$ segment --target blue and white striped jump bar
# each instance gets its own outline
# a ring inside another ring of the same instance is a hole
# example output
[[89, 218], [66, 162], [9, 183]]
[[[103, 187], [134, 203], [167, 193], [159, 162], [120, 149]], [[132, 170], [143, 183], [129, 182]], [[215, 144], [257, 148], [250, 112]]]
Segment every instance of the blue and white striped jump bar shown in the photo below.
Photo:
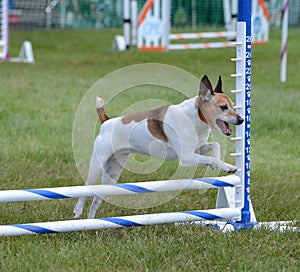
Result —
[[222, 209], [201, 210], [187, 211], [181, 212], [163, 213], [139, 215], [116, 217], [103, 218], [60, 221], [36, 223], [9, 225], [4, 225], [0, 226], [0, 236], [13, 236], [33, 234], [47, 234], [65, 232], [104, 229], [128, 227], [137, 227], [158, 224], [175, 223], [190, 222], [204, 220], [221, 220], [225, 219], [228, 220], [238, 218], [241, 212], [239, 208], [220, 208]]
[[30, 201], [37, 200], [60, 199], [83, 197], [100, 196], [127, 195], [131, 194], [144, 193], [164, 192], [171, 191], [191, 190], [198, 189], [206, 189], [224, 187], [232, 187], [240, 185], [240, 177], [233, 175], [213, 178], [197, 178], [173, 180], [153, 181], [134, 183], [128, 183], [109, 185], [72, 186], [65, 187], [33, 189], [17, 190], [10, 190], [0, 191], [0, 202], [7, 202]]

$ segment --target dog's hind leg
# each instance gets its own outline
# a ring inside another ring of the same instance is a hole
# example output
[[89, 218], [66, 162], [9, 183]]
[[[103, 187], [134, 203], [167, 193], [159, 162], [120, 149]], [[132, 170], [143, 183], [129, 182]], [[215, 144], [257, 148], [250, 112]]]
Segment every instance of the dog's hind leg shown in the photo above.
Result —
[[[115, 156], [115, 155], [111, 156], [104, 166], [103, 171], [101, 184], [115, 184], [119, 178], [122, 172], [129, 157], [129, 154], [125, 153], [123, 153], [123, 154]], [[96, 212], [100, 205], [103, 199], [103, 197], [99, 196], [94, 196], [93, 199], [92, 203], [89, 210], [88, 217], [89, 218], [95, 218]]]
[[[89, 169], [88, 178], [85, 184], [86, 185], [91, 185], [95, 184], [102, 170], [101, 164], [97, 157], [96, 151], [94, 150], [91, 157]], [[84, 205], [86, 198], [87, 197], [80, 197], [74, 209], [73, 214], [74, 214], [74, 218], [80, 218], [83, 212]]]

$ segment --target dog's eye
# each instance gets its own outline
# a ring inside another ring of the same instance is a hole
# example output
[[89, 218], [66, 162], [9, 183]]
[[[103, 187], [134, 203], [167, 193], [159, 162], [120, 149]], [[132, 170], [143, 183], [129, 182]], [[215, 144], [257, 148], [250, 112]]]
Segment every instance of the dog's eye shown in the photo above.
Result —
[[226, 111], [224, 110], [228, 110], [228, 105], [222, 105], [220, 106], [221, 110]]

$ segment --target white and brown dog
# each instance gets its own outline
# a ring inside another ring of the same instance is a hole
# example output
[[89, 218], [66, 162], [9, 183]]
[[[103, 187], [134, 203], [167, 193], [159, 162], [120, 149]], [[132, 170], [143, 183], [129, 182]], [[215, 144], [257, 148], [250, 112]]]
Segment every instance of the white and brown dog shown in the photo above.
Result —
[[[191, 99], [186, 100], [177, 105], [170, 105], [142, 112], [127, 115], [110, 119], [106, 114], [104, 110], [104, 100], [97, 96], [96, 107], [100, 120], [103, 124], [100, 129], [100, 132], [95, 141], [89, 169], [88, 177], [86, 185], [91, 185], [95, 183], [102, 172], [102, 184], [112, 184], [116, 183], [120, 176], [131, 153], [136, 153], [146, 155], [166, 161], [179, 160], [179, 166], [209, 166], [212, 168], [217, 168], [229, 173], [237, 171], [237, 167], [221, 161], [220, 146], [217, 142], [207, 142], [211, 129], [216, 129], [226, 136], [231, 136], [232, 130], [228, 124], [238, 125], [242, 124], [244, 120], [233, 110], [233, 102], [222, 91], [222, 82], [220, 77], [215, 89], [213, 91], [211, 83], [205, 74], [200, 83], [199, 92], [197, 96]], [[100, 196], [95, 196], [89, 211], [88, 218], [94, 218], [97, 210], [102, 200]], [[81, 197], [74, 209], [74, 217], [78, 218], [82, 215], [85, 199], [85, 197]], [[207, 152], [211, 152], [211, 157], [204, 156]]]

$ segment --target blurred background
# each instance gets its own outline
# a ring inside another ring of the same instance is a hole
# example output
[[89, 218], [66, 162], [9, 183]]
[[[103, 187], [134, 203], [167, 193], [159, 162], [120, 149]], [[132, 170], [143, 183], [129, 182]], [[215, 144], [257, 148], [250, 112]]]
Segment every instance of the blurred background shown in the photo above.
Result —
[[[10, 29], [51, 29], [55, 28], [84, 29], [122, 28], [123, 20], [123, 0], [9, 0], [9, 13]], [[172, 27], [181, 28], [194, 29], [212, 27], [220, 27], [224, 26], [223, 4], [223, 0], [194, 0], [190, 1], [184, 0], [172, 0], [171, 13], [171, 21]], [[270, 14], [270, 26], [277, 28], [281, 26], [282, 6], [282, 0], [266, 0], [265, 2]], [[289, 27], [299, 27], [300, 23], [300, 0], [289, 0]], [[146, 0], [137, 0], [138, 10], [141, 10]]]

